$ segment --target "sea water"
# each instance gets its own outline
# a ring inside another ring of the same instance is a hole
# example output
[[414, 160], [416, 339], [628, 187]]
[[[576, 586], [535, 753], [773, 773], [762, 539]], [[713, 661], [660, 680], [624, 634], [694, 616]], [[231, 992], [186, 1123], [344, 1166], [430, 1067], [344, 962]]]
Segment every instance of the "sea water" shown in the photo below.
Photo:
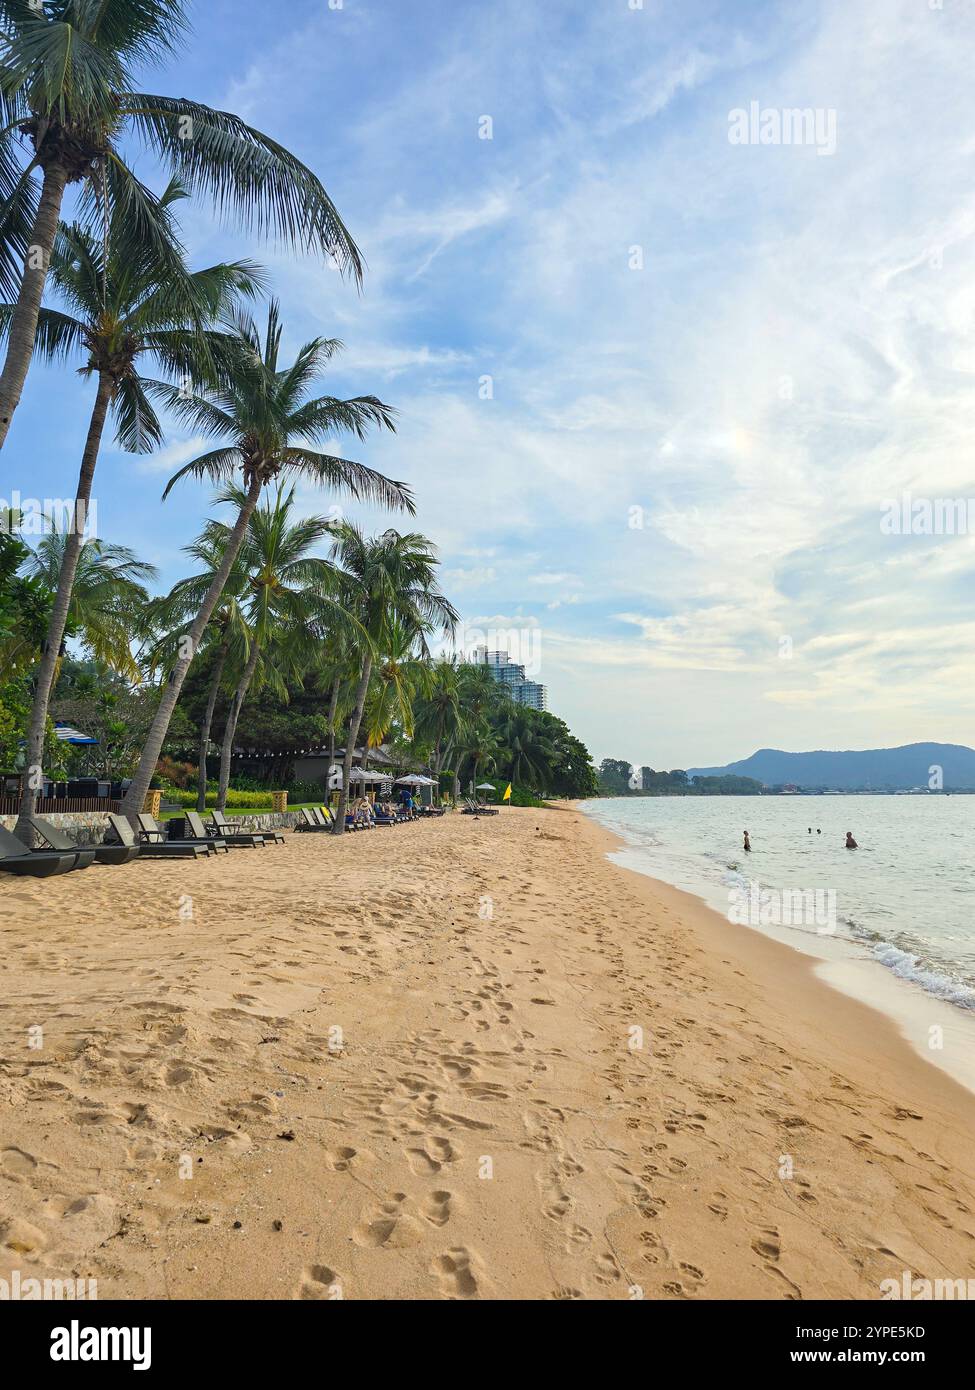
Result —
[[[975, 795], [759, 796], [755, 797], [632, 797], [600, 799], [584, 803], [583, 810], [626, 842], [616, 861], [697, 895], [722, 914], [820, 955], [817, 945], [834, 936], [924, 992], [963, 1009], [975, 1011]], [[801, 893], [808, 907], [807, 913], [788, 910]], [[859, 844], [857, 851], [844, 848], [848, 829]], [[750, 831], [751, 853], [743, 852], [743, 830]]]

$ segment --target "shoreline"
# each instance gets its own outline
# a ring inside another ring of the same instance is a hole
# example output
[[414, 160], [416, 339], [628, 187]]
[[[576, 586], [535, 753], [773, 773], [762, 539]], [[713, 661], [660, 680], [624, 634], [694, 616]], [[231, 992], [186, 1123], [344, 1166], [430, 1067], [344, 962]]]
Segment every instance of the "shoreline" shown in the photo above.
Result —
[[[0, 1276], [97, 1278], [100, 1298], [501, 1299], [879, 1299], [882, 1279], [968, 1277], [975, 1238], [975, 1099], [915, 1053], [883, 1017], [818, 980], [808, 959], [752, 931], [737, 930], [688, 894], [607, 860], [614, 836], [583, 813], [563, 806], [542, 810], [511, 808], [483, 821], [461, 816], [341, 838], [292, 835], [280, 848], [241, 852], [195, 866], [161, 862], [85, 870], [78, 881], [0, 882], [0, 920], [7, 947], [0, 974]], [[29, 1050], [27, 1028], [43, 1027], [43, 1048]], [[189, 892], [194, 918], [179, 916]]]
[[[622, 860], [622, 855], [637, 859], [637, 848], [583, 809], [580, 802], [571, 802], [572, 809], [607, 835], [610, 845], [606, 855], [615, 866], [685, 895], [733, 932], [743, 931], [773, 943], [811, 962], [813, 977], [833, 991], [862, 1004], [884, 1022], [893, 1024], [900, 1039], [908, 1044], [922, 1061], [944, 1073], [975, 1096], [975, 1014], [926, 990], [920, 982], [901, 976], [868, 954], [864, 945], [849, 938], [816, 935], [794, 931], [787, 927], [733, 922], [700, 892], [677, 886], [649, 869], [635, 868]], [[930, 1046], [935, 1029], [940, 1046]]]

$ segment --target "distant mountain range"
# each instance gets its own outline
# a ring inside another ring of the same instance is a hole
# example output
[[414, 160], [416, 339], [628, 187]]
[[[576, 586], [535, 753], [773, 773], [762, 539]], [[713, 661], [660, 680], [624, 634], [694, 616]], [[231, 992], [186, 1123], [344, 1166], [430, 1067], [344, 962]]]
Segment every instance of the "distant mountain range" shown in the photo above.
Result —
[[768, 748], [760, 749], [748, 758], [724, 766], [687, 769], [689, 776], [718, 776], [735, 774], [753, 778], [769, 786], [793, 784], [804, 788], [901, 790], [928, 787], [932, 767], [941, 768], [944, 789], [975, 789], [975, 750], [966, 746], [928, 742], [869, 750], [790, 752]]

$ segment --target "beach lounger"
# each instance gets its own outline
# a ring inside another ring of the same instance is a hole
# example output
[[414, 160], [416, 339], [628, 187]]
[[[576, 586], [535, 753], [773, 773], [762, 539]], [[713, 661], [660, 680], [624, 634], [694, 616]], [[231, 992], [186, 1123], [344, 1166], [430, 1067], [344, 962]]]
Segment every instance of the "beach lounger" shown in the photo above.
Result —
[[[93, 850], [95, 861], [100, 863], [121, 864], [129, 862], [139, 855], [139, 847], [133, 840], [130, 845], [109, 843], [85, 847]], [[44, 817], [30, 817], [30, 823], [35, 831], [51, 849], [61, 851], [71, 851], [80, 848], [67, 836]]]
[[308, 807], [301, 807], [298, 811], [302, 819], [294, 827], [295, 832], [318, 833], [325, 833], [332, 829], [330, 824], [314, 817]]
[[176, 858], [193, 859], [210, 857], [213, 851], [206, 846], [194, 844], [173, 842], [166, 839], [162, 831], [157, 826], [153, 832], [139, 828], [139, 839], [126, 818], [115, 813], [108, 814], [110, 831], [120, 846], [138, 847], [140, 860], [152, 858]]
[[464, 798], [465, 804], [464, 808], [461, 813], [473, 815], [476, 817], [483, 815], [495, 815], [499, 813], [498, 808], [488, 806], [475, 802], [470, 798]]
[[248, 839], [260, 844], [277, 843], [284, 843], [284, 836], [273, 830], [265, 830], [252, 832], [243, 830], [238, 822], [231, 822], [222, 811], [212, 810], [211, 819], [213, 823], [213, 833], [226, 840], [235, 839]]
[[149, 813], [139, 813], [136, 818], [139, 826], [139, 834], [143, 846], [142, 853], [156, 853], [161, 851], [163, 847], [179, 847], [183, 849], [197, 849], [203, 854], [211, 855], [219, 851], [228, 852], [226, 845], [208, 837], [201, 838], [169, 839], [166, 833]]
[[[0, 826], [0, 870], [31, 876], [53, 876], [78, 868], [78, 853], [47, 850], [32, 850], [10, 831]], [[79, 867], [85, 867], [93, 860], [93, 856]]]
[[[311, 808], [311, 815], [320, 828], [329, 831], [334, 831], [336, 823], [335, 816], [327, 806]], [[350, 832], [367, 828], [361, 821], [357, 820], [355, 812], [347, 811], [345, 819], [345, 831]]]
[[256, 847], [242, 840], [232, 842], [214, 834], [209, 834], [206, 826], [198, 812], [189, 810], [184, 812], [184, 820], [193, 834], [184, 835], [183, 839], [201, 842], [211, 845], [218, 851], [222, 849], [227, 853], [231, 847]]

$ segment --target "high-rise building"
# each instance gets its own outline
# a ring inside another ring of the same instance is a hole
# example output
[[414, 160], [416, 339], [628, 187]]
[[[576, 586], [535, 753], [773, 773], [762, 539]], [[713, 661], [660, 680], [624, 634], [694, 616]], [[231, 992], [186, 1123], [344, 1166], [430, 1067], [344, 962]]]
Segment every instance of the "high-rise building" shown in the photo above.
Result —
[[539, 710], [547, 710], [547, 690], [545, 686], [527, 678], [524, 665], [511, 661], [507, 651], [491, 651], [482, 645], [474, 649], [472, 659], [475, 663], [487, 666], [496, 680], [507, 688], [514, 702]]

